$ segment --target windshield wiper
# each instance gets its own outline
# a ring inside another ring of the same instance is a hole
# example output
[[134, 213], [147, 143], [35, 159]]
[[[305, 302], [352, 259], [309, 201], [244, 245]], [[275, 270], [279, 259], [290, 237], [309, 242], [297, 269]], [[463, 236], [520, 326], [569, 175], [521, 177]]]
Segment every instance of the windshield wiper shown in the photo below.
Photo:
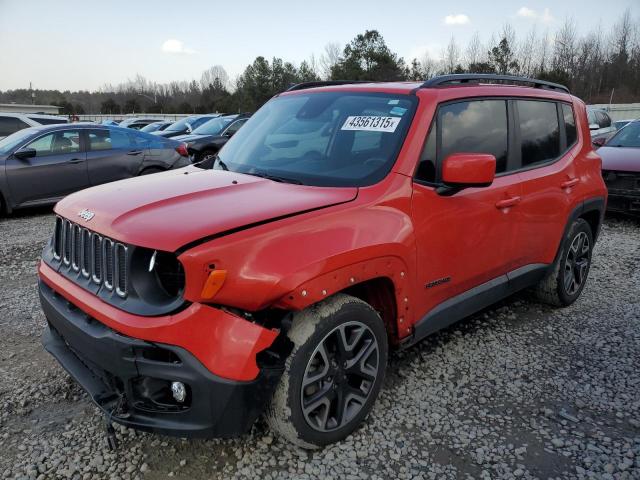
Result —
[[303, 185], [303, 182], [297, 179], [286, 177], [269, 174], [265, 172], [253, 171], [245, 172], [246, 174], [255, 176], [282, 183], [287, 183], [292, 184]]

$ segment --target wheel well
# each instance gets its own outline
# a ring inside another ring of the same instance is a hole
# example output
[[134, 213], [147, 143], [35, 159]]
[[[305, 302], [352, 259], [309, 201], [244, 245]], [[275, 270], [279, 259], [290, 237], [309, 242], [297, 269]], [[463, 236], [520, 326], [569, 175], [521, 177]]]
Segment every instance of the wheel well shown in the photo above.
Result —
[[589, 224], [594, 240], [595, 240], [599, 231], [601, 216], [600, 212], [597, 210], [592, 210], [586, 212], [582, 214], [580, 218], [584, 219]]
[[351, 295], [364, 301], [373, 307], [380, 315], [385, 325], [387, 332], [390, 344], [394, 345], [398, 345], [397, 314], [397, 310], [394, 285], [390, 278], [382, 277], [368, 280], [348, 288], [342, 292]]

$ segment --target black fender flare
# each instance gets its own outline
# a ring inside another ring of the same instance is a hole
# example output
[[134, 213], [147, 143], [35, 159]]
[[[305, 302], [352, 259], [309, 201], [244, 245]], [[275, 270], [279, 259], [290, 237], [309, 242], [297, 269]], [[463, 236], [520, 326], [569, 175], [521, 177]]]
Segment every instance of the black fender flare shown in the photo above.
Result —
[[599, 213], [599, 219], [597, 227], [593, 234], [594, 245], [598, 237], [604, 218], [606, 206], [606, 198], [598, 196], [586, 199], [582, 201], [574, 207], [568, 217], [564, 230], [557, 248], [556, 258], [554, 260], [554, 265], [558, 257], [562, 243], [568, 232], [573, 222], [587, 213], [595, 211]]

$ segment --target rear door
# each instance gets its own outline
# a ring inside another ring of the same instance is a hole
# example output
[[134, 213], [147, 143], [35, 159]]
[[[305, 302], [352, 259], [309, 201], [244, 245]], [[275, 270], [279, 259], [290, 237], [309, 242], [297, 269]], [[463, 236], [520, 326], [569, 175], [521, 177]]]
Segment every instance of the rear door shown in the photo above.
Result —
[[520, 250], [523, 254], [518, 260], [518, 266], [530, 264], [547, 264], [553, 262], [569, 213], [575, 202], [573, 193], [581, 181], [573, 161], [577, 144], [577, 136], [575, 116], [571, 105], [552, 101], [534, 100], [515, 100], [518, 144], [516, 151], [520, 157], [521, 169], [520, 175], [523, 182], [523, 200], [520, 206], [523, 217], [522, 228], [518, 240], [522, 245]]
[[[515, 244], [520, 218], [519, 201], [522, 195], [519, 175], [510, 171], [510, 162], [512, 138], [506, 99], [480, 99], [454, 102], [439, 106], [437, 120], [431, 127], [414, 180], [412, 204], [412, 216], [417, 245], [417, 282], [424, 294], [417, 300], [420, 312], [427, 312], [444, 301], [491, 280], [501, 277], [513, 268], [520, 247]], [[442, 196], [436, 192], [443, 160], [452, 153], [481, 153], [494, 155], [497, 160], [497, 176], [491, 186], [484, 188], [469, 188], [450, 196]]]
[[97, 185], [113, 181], [132, 177], [138, 174], [146, 152], [144, 148], [137, 146], [132, 142], [129, 132], [122, 129], [101, 128], [101, 129], [87, 129], [87, 158], [89, 178], [91, 185]]
[[69, 129], [56, 131], [44, 134], [32, 141], [23, 148], [33, 148], [36, 152], [36, 156], [28, 159], [19, 159], [14, 156], [9, 157], [6, 163], [6, 172], [10, 190], [15, 203], [19, 205], [32, 202], [53, 201], [60, 197], [84, 188], [89, 185], [87, 170], [86, 156], [82, 143], [80, 129]]

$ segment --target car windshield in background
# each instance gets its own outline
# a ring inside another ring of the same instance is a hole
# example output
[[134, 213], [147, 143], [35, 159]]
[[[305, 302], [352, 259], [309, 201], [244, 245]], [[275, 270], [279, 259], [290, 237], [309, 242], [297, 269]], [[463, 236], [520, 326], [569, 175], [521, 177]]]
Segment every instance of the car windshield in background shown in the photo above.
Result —
[[149, 133], [152, 132], [159, 130], [164, 124], [163, 122], [155, 122], [157, 123], [152, 123], [140, 129], [140, 131]]
[[285, 95], [272, 99], [254, 115], [230, 140], [221, 151], [214, 167], [265, 177], [272, 180], [318, 186], [364, 186], [373, 184], [383, 179], [389, 172], [397, 157], [415, 110], [416, 100], [413, 96], [371, 93], [337, 92], [320, 92], [303, 94]]
[[27, 128], [14, 133], [6, 137], [0, 141], [0, 154], [6, 154], [13, 150], [16, 146], [20, 144], [28, 138], [34, 134], [34, 130], [30, 128]]
[[193, 123], [195, 119], [194, 117], [188, 117], [180, 120], [167, 127], [166, 131], [180, 131], [186, 128], [187, 124], [188, 124], [192, 125], [192, 121]]
[[640, 148], [640, 122], [634, 122], [627, 125], [622, 129], [607, 142], [605, 146], [616, 147], [631, 147]]
[[217, 118], [211, 119], [192, 131], [193, 134], [202, 135], [216, 135], [218, 134], [235, 119], [231, 117], [225, 117], [223, 118]]

